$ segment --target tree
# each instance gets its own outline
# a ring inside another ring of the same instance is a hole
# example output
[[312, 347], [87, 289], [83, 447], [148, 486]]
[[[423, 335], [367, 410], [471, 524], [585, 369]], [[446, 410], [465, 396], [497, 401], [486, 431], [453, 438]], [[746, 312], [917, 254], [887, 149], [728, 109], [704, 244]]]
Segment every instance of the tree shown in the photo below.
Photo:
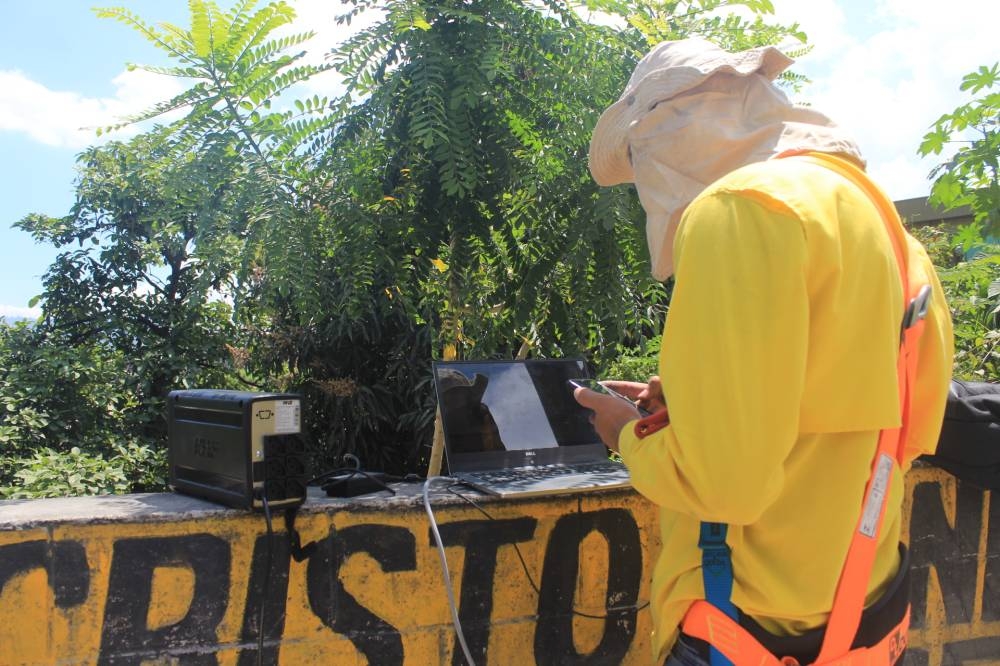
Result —
[[[649, 277], [641, 210], [631, 188], [601, 189], [592, 182], [586, 167], [589, 133], [600, 111], [618, 95], [632, 67], [651, 42], [701, 27], [707, 34], [724, 34], [750, 24], [706, 17], [729, 2], [673, 3], [664, 12], [684, 13], [669, 35], [630, 29], [623, 33], [589, 23], [560, 3], [534, 4], [505, 0], [477, 3], [409, 1], [378, 3], [383, 19], [332, 52], [332, 61], [345, 78], [348, 89], [341, 122], [327, 140], [319, 170], [332, 175], [327, 192], [310, 194], [332, 213], [320, 223], [334, 260], [310, 272], [325, 277], [315, 284], [337, 305], [313, 316], [289, 351], [305, 377], [318, 367], [341, 382], [365, 376], [358, 387], [387, 390], [384, 399], [394, 408], [380, 414], [373, 401], [346, 402], [341, 394], [314, 394], [309, 402], [351, 407], [340, 413], [348, 445], [383, 457], [408, 438], [427, 443], [433, 404], [428, 385], [430, 359], [445, 357], [510, 357], [526, 349], [543, 356], [586, 355], [600, 363], [660, 331], [667, 291]], [[382, 419], [384, 413], [397, 416], [378, 429], [352, 427], [362, 418]], [[645, 4], [605, 5], [615, 12], [646, 10]], [[777, 39], [785, 32], [774, 30], [758, 38]], [[355, 14], [374, 5], [360, 1]]]
[[918, 150], [920, 155], [941, 155], [949, 144], [959, 144], [958, 148], [948, 160], [936, 166], [929, 176], [934, 179], [929, 202], [947, 208], [970, 206], [974, 215], [974, 221], [943, 242], [961, 247], [962, 260], [956, 261], [952, 256], [942, 263], [939, 273], [951, 306], [956, 338], [955, 375], [974, 379], [995, 378], [1000, 370], [998, 318], [1000, 314], [1000, 253], [996, 244], [1000, 236], [1000, 95], [1000, 62], [990, 67], [983, 66], [963, 77], [960, 89], [979, 96], [941, 116], [925, 136]]
[[48, 242], [63, 250], [43, 277], [42, 316], [35, 330], [40, 346], [60, 350], [89, 349], [118, 358], [127, 378], [125, 382], [143, 425], [135, 434], [158, 440], [164, 436], [163, 401], [170, 389], [201, 381], [220, 387], [234, 385], [234, 361], [226, 347], [239, 341], [227, 297], [231, 296], [239, 241], [246, 228], [240, 191], [231, 185], [239, 180], [240, 164], [220, 148], [180, 159], [163, 155], [157, 131], [124, 144], [117, 142], [85, 151], [79, 158], [80, 172], [75, 205], [69, 215], [59, 218], [31, 215], [16, 224], [42, 242]]
[[940, 155], [949, 144], [960, 144], [951, 158], [935, 167], [930, 174], [933, 181], [930, 202], [946, 208], [970, 206], [974, 213], [976, 225], [982, 236], [1000, 237], [1000, 63], [994, 63], [992, 67], [981, 66], [978, 70], [964, 76], [959, 89], [980, 96], [948, 113], [944, 114], [933, 124], [933, 129], [925, 135], [918, 151], [921, 156]]
[[[384, 18], [331, 52], [328, 66], [302, 65], [300, 46], [309, 35], [272, 36], [294, 16], [287, 3], [243, 0], [228, 12], [205, 0], [191, 0], [191, 26], [149, 25], [122, 8], [97, 11], [142, 33], [176, 62], [173, 67], [148, 69], [192, 81], [188, 90], [125, 122], [159, 119], [167, 111], [184, 110], [187, 115], [127, 143], [84, 152], [77, 204], [67, 218], [29, 217], [20, 224], [41, 240], [67, 248], [46, 276], [41, 332], [48, 344], [107, 351], [144, 382], [137, 393], [149, 435], [163, 433], [156, 406], [170, 388], [192, 383], [223, 386], [239, 382], [306, 395], [305, 432], [318, 469], [335, 465], [346, 451], [360, 456], [368, 468], [419, 471], [433, 421], [430, 360], [444, 356], [508, 357], [529, 350], [541, 356], [586, 355], [600, 364], [660, 332], [668, 291], [649, 277], [641, 208], [632, 188], [597, 188], [586, 169], [589, 134], [601, 110], [614, 101], [638, 58], [658, 40], [698, 33], [737, 48], [776, 41], [797, 30], [765, 24], [768, 0], [666, 2], [596, 0], [591, 7], [619, 20], [619, 29], [584, 20], [578, 7], [552, 2], [395, 0], [377, 5]], [[291, 87], [330, 67], [344, 75], [348, 92], [337, 99], [282, 100]], [[345, 22], [377, 4], [362, 0], [345, 3]], [[752, 10], [751, 20], [726, 16], [737, 4]]]
[[54, 343], [39, 327], [23, 322], [8, 326], [0, 321], [0, 497], [48, 496], [66, 489], [77, 495], [95, 491], [159, 490], [165, 485], [163, 460], [154, 443], [139, 435], [150, 415], [142, 413], [123, 354], [98, 343], [84, 343], [69, 347]]

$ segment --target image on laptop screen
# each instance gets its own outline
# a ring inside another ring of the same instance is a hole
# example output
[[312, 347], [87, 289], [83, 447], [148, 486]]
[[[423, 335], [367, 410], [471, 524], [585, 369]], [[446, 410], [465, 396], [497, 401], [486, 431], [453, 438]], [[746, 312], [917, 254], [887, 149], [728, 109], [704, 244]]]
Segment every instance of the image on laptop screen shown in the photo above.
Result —
[[[593, 376], [586, 362], [580, 359], [533, 359], [520, 361], [472, 361], [434, 362], [435, 381], [449, 462], [452, 466], [472, 461], [496, 463], [502, 461], [514, 463], [524, 458], [524, 453], [579, 446], [601, 445], [589, 420], [589, 412], [576, 402], [567, 383], [568, 379]], [[537, 459], [564, 459], [553, 450], [552, 455]]]

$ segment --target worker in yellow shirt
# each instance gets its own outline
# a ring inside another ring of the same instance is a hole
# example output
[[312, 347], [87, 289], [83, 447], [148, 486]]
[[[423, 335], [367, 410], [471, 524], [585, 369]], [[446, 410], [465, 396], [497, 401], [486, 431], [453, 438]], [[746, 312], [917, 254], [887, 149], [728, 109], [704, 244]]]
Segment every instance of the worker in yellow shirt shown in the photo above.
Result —
[[654, 662], [685, 666], [727, 663], [709, 643], [680, 631], [691, 605], [710, 596], [704, 525], [723, 525], [721, 544], [731, 563], [728, 596], [740, 626], [785, 663], [811, 663], [817, 658], [862, 505], [881, 432], [901, 425], [902, 401], [897, 371], [903, 315], [909, 304], [900, 275], [925, 288], [923, 333], [915, 349], [920, 369], [909, 390], [905, 440], [896, 465], [873, 484], [889, 487], [864, 594], [865, 610], [853, 639], [855, 647], [884, 643], [887, 665], [901, 662], [905, 641], [885, 637], [906, 618], [905, 549], [899, 548], [904, 473], [913, 459], [936, 445], [952, 368], [953, 343], [949, 312], [926, 251], [895, 220], [898, 256], [875, 195], [868, 193], [863, 157], [852, 139], [819, 111], [793, 105], [772, 81], [793, 62], [772, 46], [731, 54], [700, 38], [659, 44], [639, 62], [620, 100], [603, 112], [591, 138], [590, 169], [599, 185], [634, 183], [647, 216], [646, 232], [654, 277], [676, 279], [659, 357], [659, 375], [646, 384], [611, 382], [611, 387], [660, 412], [647, 420], [623, 401], [578, 388], [577, 401], [594, 412], [594, 425], [608, 447], [621, 453], [637, 491], [659, 506], [662, 549], [651, 586]]

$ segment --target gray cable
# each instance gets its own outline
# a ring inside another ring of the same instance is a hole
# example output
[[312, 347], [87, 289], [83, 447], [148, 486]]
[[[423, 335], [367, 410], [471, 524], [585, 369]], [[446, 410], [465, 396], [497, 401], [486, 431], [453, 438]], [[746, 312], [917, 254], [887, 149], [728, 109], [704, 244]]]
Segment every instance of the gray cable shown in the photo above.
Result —
[[423, 485], [423, 501], [440, 558], [443, 576], [453, 623], [459, 642], [469, 666], [476, 666], [466, 642], [458, 614], [444, 547], [430, 503], [429, 496], [429, 489], [434, 481], [446, 481], [453, 484], [459, 480], [449, 477], [438, 477], [428, 477]]

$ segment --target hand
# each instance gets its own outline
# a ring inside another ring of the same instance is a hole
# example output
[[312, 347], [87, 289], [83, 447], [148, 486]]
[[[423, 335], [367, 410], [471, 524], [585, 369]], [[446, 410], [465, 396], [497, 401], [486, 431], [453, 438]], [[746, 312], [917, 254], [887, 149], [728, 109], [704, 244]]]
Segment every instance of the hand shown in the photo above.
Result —
[[586, 388], [576, 388], [574, 392], [574, 398], [584, 407], [593, 411], [590, 420], [602, 441], [611, 450], [618, 451], [618, 438], [621, 431], [626, 424], [641, 417], [637, 409], [625, 401], [613, 396], [601, 394]]
[[665, 409], [666, 403], [662, 389], [662, 384], [659, 376], [651, 376], [648, 383], [621, 381], [602, 381], [607, 387], [634, 400], [637, 406], [651, 413]]

